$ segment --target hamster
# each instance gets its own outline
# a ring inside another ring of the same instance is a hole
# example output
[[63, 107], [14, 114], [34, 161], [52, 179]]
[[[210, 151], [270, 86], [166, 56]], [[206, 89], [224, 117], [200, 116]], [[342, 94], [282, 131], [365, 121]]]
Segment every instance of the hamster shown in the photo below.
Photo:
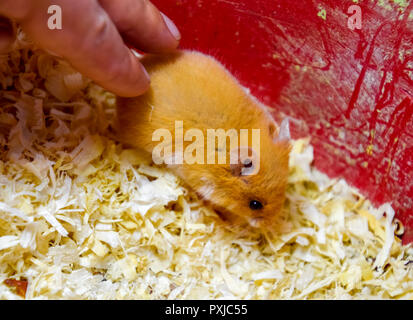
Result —
[[[290, 146], [288, 126], [282, 124], [280, 129], [266, 108], [250, 95], [224, 67], [212, 57], [194, 51], [181, 51], [168, 55], [148, 55], [141, 60], [151, 78], [151, 87], [144, 95], [134, 98], [117, 98], [118, 138], [123, 143], [141, 149], [154, 157], [154, 152], [160, 143], [160, 139], [154, 139], [154, 134], [159, 128], [171, 132], [169, 145], [174, 151], [164, 158], [166, 164], [186, 185], [225, 219], [239, 225], [246, 223], [253, 227], [272, 229], [283, 206], [287, 182]], [[222, 152], [227, 158], [225, 163], [217, 161], [212, 165], [214, 154], [210, 161], [191, 163], [176, 161], [176, 150], [187, 152], [186, 147], [190, 149], [190, 153], [199, 151], [203, 160], [210, 156], [213, 151]], [[208, 129], [223, 129], [228, 133], [232, 128], [238, 143], [238, 148], [227, 142], [218, 146], [208, 147]], [[196, 127], [201, 149], [191, 148], [194, 140], [187, 137], [183, 140], [177, 134]], [[248, 141], [241, 144], [241, 129], [248, 129]], [[252, 142], [254, 129], [260, 133], [254, 137], [259, 139], [258, 149]], [[233, 154], [238, 154], [234, 161], [229, 160]]]

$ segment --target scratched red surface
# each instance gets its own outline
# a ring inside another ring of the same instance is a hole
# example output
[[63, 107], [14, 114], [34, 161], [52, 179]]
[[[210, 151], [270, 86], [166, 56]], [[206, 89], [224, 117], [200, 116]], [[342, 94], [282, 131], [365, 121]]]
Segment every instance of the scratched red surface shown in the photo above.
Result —
[[153, 3], [176, 22], [183, 36], [180, 47], [195, 49], [214, 56], [226, 65], [242, 84], [250, 88], [252, 93], [265, 103], [274, 108], [274, 117], [279, 118], [288, 115], [305, 122], [292, 127], [294, 137], [310, 135], [315, 149], [315, 166], [332, 177], [341, 177], [360, 190], [376, 205], [391, 201], [397, 216], [407, 227], [403, 239], [404, 243], [413, 241], [413, 38], [413, 0], [398, 1], [384, 0], [358, 0], [362, 15], [362, 29], [351, 30], [346, 24], [350, 16], [346, 10], [355, 3], [351, 0], [320, 1], [300, 0], [154, 0]]

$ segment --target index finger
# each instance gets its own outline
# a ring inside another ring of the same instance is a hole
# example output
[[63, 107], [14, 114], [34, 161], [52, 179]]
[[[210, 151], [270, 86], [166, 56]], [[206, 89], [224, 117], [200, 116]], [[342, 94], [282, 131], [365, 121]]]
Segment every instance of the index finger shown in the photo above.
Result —
[[99, 0], [100, 5], [104, 8], [118, 29], [120, 33], [129, 44], [145, 52], [158, 53], [173, 51], [178, 45], [181, 37], [179, 30], [171, 20], [157, 9], [150, 1], [144, 0]]

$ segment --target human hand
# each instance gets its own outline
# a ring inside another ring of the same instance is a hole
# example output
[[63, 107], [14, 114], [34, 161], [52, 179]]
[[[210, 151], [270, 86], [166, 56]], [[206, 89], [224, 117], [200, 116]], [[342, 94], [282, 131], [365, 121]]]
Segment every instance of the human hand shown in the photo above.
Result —
[[[154, 5], [147, 0], [2, 0], [0, 4], [0, 15], [17, 21], [25, 33], [41, 48], [65, 59], [71, 63], [74, 68], [100, 85], [118, 95], [128, 97], [140, 95], [149, 88], [150, 79], [144, 68], [126, 44], [145, 52], [160, 53], [174, 50], [178, 45], [181, 36], [177, 28], [170, 19], [158, 11]], [[13, 28], [8, 20], [0, 17], [0, 53], [9, 50], [14, 40]], [[48, 8], [52, 5], [57, 5], [61, 7], [62, 17], [62, 29], [49, 29], [48, 22], [50, 15]]]

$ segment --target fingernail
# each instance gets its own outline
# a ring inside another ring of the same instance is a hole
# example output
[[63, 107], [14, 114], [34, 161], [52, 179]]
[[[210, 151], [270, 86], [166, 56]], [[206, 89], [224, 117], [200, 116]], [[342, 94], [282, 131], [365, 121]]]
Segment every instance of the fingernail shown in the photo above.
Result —
[[170, 32], [173, 36], [175, 39], [179, 41], [181, 39], [181, 35], [178, 29], [171, 19], [161, 12], [161, 14]]
[[148, 83], [150, 83], [150, 77], [148, 73], [144, 67], [142, 67], [142, 70], [147, 79]]
[[144, 90], [142, 92], [146, 91], [149, 87], [151, 82], [150, 77], [147, 71], [144, 67], [145, 66], [141, 65], [140, 68], [142, 72], [142, 76], [139, 82], [139, 84], [140, 90]]

